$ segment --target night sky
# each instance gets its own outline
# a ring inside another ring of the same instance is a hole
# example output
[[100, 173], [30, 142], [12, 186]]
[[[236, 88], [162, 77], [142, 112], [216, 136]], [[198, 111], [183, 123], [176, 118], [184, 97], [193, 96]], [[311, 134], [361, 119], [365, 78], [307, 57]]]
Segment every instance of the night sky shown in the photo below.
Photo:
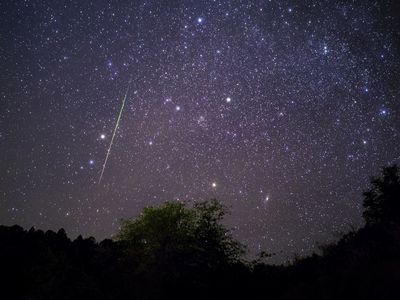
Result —
[[[0, 224], [58, 230], [62, 226], [71, 237], [81, 234], [99, 239], [109, 237], [117, 231], [120, 219], [138, 215], [143, 207], [169, 201], [195, 201], [217, 198], [231, 209], [225, 222], [252, 252], [263, 250], [275, 252], [282, 258], [298, 253], [302, 255], [362, 223], [362, 191], [368, 187], [369, 177], [379, 173], [380, 167], [400, 161], [400, 21], [397, 1], [279, 1], [275, 0], [239, 1], [77, 1], [6, 1], [0, 3]], [[123, 99], [129, 86], [126, 102], [101, 183], [98, 182]]]

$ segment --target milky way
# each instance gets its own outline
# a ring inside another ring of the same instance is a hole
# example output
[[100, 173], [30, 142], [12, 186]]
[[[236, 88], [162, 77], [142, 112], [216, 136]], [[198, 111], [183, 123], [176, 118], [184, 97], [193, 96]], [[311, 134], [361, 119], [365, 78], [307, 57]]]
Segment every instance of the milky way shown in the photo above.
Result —
[[[262, 249], [287, 257], [294, 253], [305, 254], [350, 228], [362, 224], [362, 192], [368, 185], [369, 176], [378, 173], [381, 166], [400, 161], [400, 88], [400, 32], [399, 9], [395, 1], [164, 1], [0, 1], [0, 20], [0, 219], [1, 223], [56, 230], [63, 226], [70, 235], [93, 235], [99, 239], [111, 236], [118, 228], [120, 219], [137, 215], [143, 207], [170, 201], [194, 201], [216, 197], [231, 209], [226, 223], [253, 253]], [[101, 184], [97, 184], [124, 94], [131, 79], [130, 89], [125, 108]]]

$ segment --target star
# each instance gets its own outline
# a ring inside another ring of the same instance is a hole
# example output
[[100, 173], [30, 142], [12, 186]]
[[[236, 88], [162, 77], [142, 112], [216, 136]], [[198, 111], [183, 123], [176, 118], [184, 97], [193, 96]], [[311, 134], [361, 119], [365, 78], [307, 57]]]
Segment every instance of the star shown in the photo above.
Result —
[[[360, 225], [360, 198], [357, 192], [365, 187], [366, 177], [375, 175], [381, 163], [388, 162], [399, 163], [400, 143], [398, 143], [400, 86], [398, 45], [399, 29], [386, 1], [325, 1], [323, 5], [301, 1], [168, 1], [168, 10], [164, 1], [97, 1], [95, 5], [84, 6], [77, 0], [70, 0], [55, 9], [51, 0], [42, 0], [39, 8], [33, 1], [3, 1], [1, 17], [8, 30], [2, 36], [1, 60], [6, 73], [2, 78], [1, 102], [8, 103], [0, 112], [0, 181], [18, 183], [18, 187], [5, 184], [1, 191], [0, 218], [4, 223], [43, 224], [44, 228], [58, 229], [57, 216], [72, 213], [64, 224], [70, 236], [94, 234], [99, 240], [112, 236], [117, 230], [105, 215], [109, 210], [113, 220], [138, 215], [143, 207], [162, 205], [163, 201], [178, 198], [182, 201], [216, 198], [231, 209], [233, 221], [244, 230], [237, 233], [239, 239], [249, 244], [250, 252], [257, 249], [260, 236], [275, 237], [269, 246], [288, 258], [293, 250], [305, 246], [300, 237], [309, 236], [309, 250], [318, 243], [328, 242], [334, 231], [346, 230], [343, 224]], [[275, 223], [280, 224], [294, 237], [294, 247], [288, 247]], [[48, 192], [51, 197], [45, 197], [28, 211], [25, 201]], [[106, 159], [107, 163], [101, 185], [96, 182]], [[49, 217], [37, 219], [39, 211]], [[119, 111], [127, 90], [126, 104]], [[64, 20], [76, 20], [70, 27]], [[278, 214], [267, 210], [271, 204]], [[108, 151], [115, 129], [112, 150]], [[340, 199], [349, 199], [345, 206]], [[292, 218], [297, 213], [303, 217]]]
[[382, 107], [379, 111], [379, 115], [383, 117], [384, 117], [388, 115], [388, 113], [387, 109], [383, 108]]

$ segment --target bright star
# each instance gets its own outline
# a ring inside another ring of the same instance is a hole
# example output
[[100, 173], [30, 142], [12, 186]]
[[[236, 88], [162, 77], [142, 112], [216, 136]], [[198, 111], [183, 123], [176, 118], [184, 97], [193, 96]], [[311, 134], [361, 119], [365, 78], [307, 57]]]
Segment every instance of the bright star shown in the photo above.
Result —
[[226, 100], [227, 103], [230, 103], [232, 99], [229, 97], [227, 97]]
[[103, 141], [106, 137], [105, 134], [101, 134], [100, 137]]
[[197, 21], [199, 24], [203, 23], [204, 19], [205, 18], [200, 17], [198, 19], [197, 17]]
[[180, 111], [181, 109], [181, 107], [180, 106], [176, 106], [175, 110], [176, 108], [176, 111]]
[[388, 111], [384, 108], [381, 108], [379, 111], [379, 115], [383, 117], [388, 115]]
[[94, 165], [94, 160], [92, 158], [90, 161], [89, 159], [89, 164], [92, 165]]
[[217, 183], [215, 182], [213, 182], [212, 185], [213, 188], [216, 188], [217, 187]]

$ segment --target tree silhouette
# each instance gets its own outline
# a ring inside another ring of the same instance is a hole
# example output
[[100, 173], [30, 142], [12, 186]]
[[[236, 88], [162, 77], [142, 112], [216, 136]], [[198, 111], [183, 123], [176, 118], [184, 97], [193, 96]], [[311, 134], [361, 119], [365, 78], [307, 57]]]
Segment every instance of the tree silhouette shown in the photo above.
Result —
[[363, 205], [365, 209], [363, 216], [368, 226], [379, 223], [395, 223], [400, 224], [400, 185], [399, 168], [396, 164], [392, 166], [385, 167], [382, 172], [382, 177], [372, 177], [371, 182], [372, 187], [368, 191], [364, 192], [364, 201]]
[[243, 246], [232, 237], [229, 232], [221, 223], [226, 211], [222, 205], [215, 200], [195, 204], [192, 208], [188, 208], [185, 204], [168, 202], [160, 207], [147, 207], [137, 219], [122, 220], [121, 229], [115, 237], [115, 240], [126, 246], [128, 252], [146, 259], [141, 262], [154, 263], [163, 263], [172, 262], [176, 264], [216, 266], [222, 264], [228, 264], [238, 262], [244, 252]]
[[[226, 212], [224, 207], [215, 200], [195, 204], [192, 208], [178, 202], [166, 202], [162, 207], [147, 207], [137, 219], [123, 220], [120, 231], [114, 238], [118, 245], [124, 250], [125, 256], [124, 261], [131, 271], [132, 285], [140, 281], [140, 287], [148, 286], [152, 292], [155, 299], [172, 297], [185, 299], [188, 293], [197, 295], [195, 299], [210, 288], [214, 290], [213, 284], [218, 281], [222, 274], [235, 274], [235, 270], [243, 266], [241, 259], [244, 250], [243, 246], [232, 237], [229, 231], [221, 223]], [[231, 276], [224, 276], [226, 281], [230, 280]]]

